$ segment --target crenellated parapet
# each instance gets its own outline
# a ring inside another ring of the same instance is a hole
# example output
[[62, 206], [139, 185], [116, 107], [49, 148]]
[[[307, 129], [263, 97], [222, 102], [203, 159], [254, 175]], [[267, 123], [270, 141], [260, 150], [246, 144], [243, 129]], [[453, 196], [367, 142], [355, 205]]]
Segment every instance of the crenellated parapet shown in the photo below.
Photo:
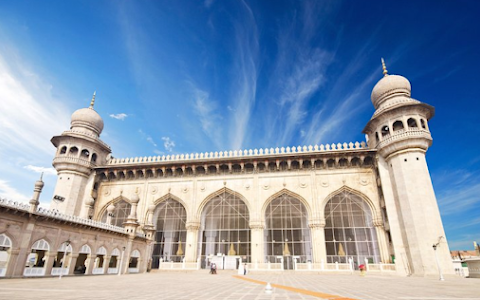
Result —
[[217, 158], [247, 158], [272, 155], [285, 154], [309, 153], [318, 152], [333, 152], [343, 150], [357, 150], [366, 148], [366, 144], [363, 142], [330, 144], [322, 145], [290, 147], [256, 149], [228, 151], [182, 154], [172, 155], [126, 158], [111, 158], [107, 163], [107, 165], [123, 165], [135, 163], [136, 164], [159, 162], [181, 161], [188, 160], [197, 160]]
[[350, 143], [315, 146], [294, 147], [232, 151], [191, 154], [186, 154], [171, 156], [144, 157], [127, 159], [112, 159], [109, 164], [95, 168], [97, 179], [101, 181], [130, 180], [139, 180], [151, 178], [219, 175], [234, 174], [244, 174], [286, 171], [334, 169], [339, 168], [369, 168], [373, 166], [376, 150], [367, 149], [364, 142], [360, 143]]

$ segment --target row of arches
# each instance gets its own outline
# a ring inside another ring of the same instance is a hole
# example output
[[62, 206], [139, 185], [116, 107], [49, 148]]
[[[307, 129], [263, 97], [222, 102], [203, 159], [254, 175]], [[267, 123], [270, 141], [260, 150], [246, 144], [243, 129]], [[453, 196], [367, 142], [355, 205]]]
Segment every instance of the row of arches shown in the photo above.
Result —
[[[351, 257], [360, 264], [366, 259], [375, 262], [380, 262], [380, 256], [376, 229], [373, 223], [373, 213], [369, 204], [357, 194], [344, 190], [330, 197], [324, 207], [324, 215], [325, 223], [323, 228], [325, 241], [313, 241], [310, 224], [311, 216], [304, 202], [293, 193], [285, 192], [276, 196], [266, 206], [261, 220], [263, 235], [262, 240], [252, 240], [249, 209], [243, 198], [233, 192], [225, 190], [221, 193], [218, 193], [208, 201], [202, 209], [199, 219], [199, 228], [197, 234], [197, 255], [203, 268], [213, 261], [219, 265], [226, 264], [229, 258], [241, 257], [245, 262], [251, 262], [251, 253], [257, 247], [262, 247], [263, 262], [284, 262], [287, 269], [293, 267], [293, 257], [300, 262], [313, 262], [313, 248], [318, 247], [326, 247], [326, 261], [344, 263]], [[179, 199], [169, 197], [156, 204], [152, 220], [155, 230], [152, 258], [152, 267], [157, 268], [160, 260], [180, 262], [184, 258], [186, 246], [192, 247], [191, 241], [187, 240], [187, 211]], [[113, 224], [121, 227], [127, 216], [131, 205], [123, 199], [115, 204]], [[103, 216], [104, 222], [107, 217], [105, 212]]]
[[393, 121], [388, 124], [381, 126], [379, 135], [379, 131], [375, 132], [375, 138], [377, 143], [390, 136], [391, 134], [405, 130], [415, 130], [421, 128], [428, 131], [427, 125], [427, 121], [423, 118], [409, 117], [411, 118], [407, 118]]
[[99, 175], [100, 181], [129, 180], [168, 177], [198, 176], [213, 175], [240, 174], [247, 174], [282, 171], [292, 171], [306, 169], [316, 169], [318, 170], [325, 169], [359, 167], [371, 167], [373, 164], [373, 156], [355, 157], [344, 157], [304, 160], [291, 160], [238, 163], [221, 164], [197, 166], [187, 166], [154, 168], [133, 170], [106, 170]]
[[97, 159], [97, 154], [95, 153], [91, 153], [91, 151], [85, 148], [80, 151], [78, 147], [74, 146], [66, 147], [68, 146], [63, 146], [59, 148], [59, 152], [58, 154], [64, 156], [62, 155], [69, 156], [79, 158], [95, 163]]
[[[24, 276], [40, 276], [51, 275], [55, 276], [73, 274], [118, 274], [123, 255], [117, 246], [109, 251], [105, 246], [99, 246], [93, 253], [91, 248], [88, 244], [84, 244], [77, 249], [74, 249], [69, 241], [62, 242], [56, 250], [53, 249], [48, 241], [44, 239], [36, 240], [31, 246], [29, 253], [25, 262], [25, 267], [23, 273]], [[14, 248], [12, 241], [6, 234], [0, 234], [0, 277], [5, 277], [9, 263], [11, 252]], [[128, 273], [139, 273], [140, 252], [138, 249], [134, 249], [128, 257]]]

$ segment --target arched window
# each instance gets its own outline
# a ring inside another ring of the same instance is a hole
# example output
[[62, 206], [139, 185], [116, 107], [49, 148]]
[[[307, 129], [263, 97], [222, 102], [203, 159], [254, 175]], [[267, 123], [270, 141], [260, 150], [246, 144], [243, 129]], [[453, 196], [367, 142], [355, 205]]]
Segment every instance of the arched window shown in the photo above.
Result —
[[280, 170], [283, 171], [288, 169], [288, 165], [286, 161], [281, 161], [279, 167], [280, 165]]
[[420, 119], [421, 125], [423, 129], [426, 129], [426, 127], [424, 119]]
[[375, 132], [375, 139], [377, 144], [378, 144], [380, 140], [379, 141], [379, 137], [378, 132]]
[[278, 256], [282, 256], [285, 269], [293, 269], [293, 263], [292, 256], [299, 256], [299, 263], [305, 263], [312, 260], [311, 251], [311, 246], [310, 229], [308, 226], [308, 214], [304, 205], [297, 199], [287, 194], [283, 194], [272, 201], [268, 206], [265, 213], [265, 253], [267, 260], [273, 263], [280, 263]]
[[292, 170], [296, 170], [300, 169], [300, 163], [297, 161], [292, 161], [291, 164], [291, 168]]
[[383, 137], [390, 134], [389, 128], [386, 124], [385, 126], [382, 126], [381, 131], [382, 137]]
[[204, 175], [205, 173], [205, 168], [202, 166], [197, 166], [196, 169], [196, 174], [199, 175]]
[[394, 122], [393, 125], [393, 131], [397, 131], [405, 128], [404, 127], [404, 126], [402, 121], [398, 120]]
[[87, 149], [83, 149], [81, 152], [81, 157], [87, 159], [88, 159], [88, 158], [90, 154], [90, 153]]
[[[123, 223], [127, 221], [126, 220], [131, 210], [131, 204], [127, 202], [124, 200], [120, 200], [120, 201], [114, 204], [115, 208], [113, 211], [112, 221], [112, 225], [116, 226], [123, 227]], [[106, 223], [107, 219], [107, 216], [108, 212], [106, 209], [105, 212], [102, 217], [102, 222]]]
[[414, 118], [409, 118], [407, 121], [408, 127], [410, 128], [414, 128], [418, 127], [417, 122]]
[[78, 153], [78, 148], [76, 147], [72, 147], [71, 149], [70, 147], [69, 154], [70, 155], [74, 155], [75, 157]]
[[60, 154], [66, 154], [67, 150], [67, 147], [65, 146], [63, 146], [60, 151]]
[[95, 163], [97, 159], [97, 154], [95, 153], [93, 153], [91, 157], [91, 162]]
[[138, 273], [139, 271], [139, 267], [138, 265], [140, 257], [140, 252], [137, 250], [133, 250], [130, 256], [129, 263], [129, 273]]
[[336, 262], [343, 263], [348, 263], [348, 258], [353, 257], [356, 266], [363, 264], [366, 258], [372, 263], [379, 263], [380, 259], [376, 232], [372, 220], [372, 213], [367, 203], [358, 196], [348, 192], [342, 192], [334, 196], [327, 202], [325, 209], [325, 218], [326, 222], [325, 229], [325, 237], [327, 253], [327, 262], [332, 263]]
[[160, 203], [156, 208], [154, 212], [153, 222], [154, 222], [156, 231], [152, 257], [152, 268], [158, 268], [160, 259], [162, 258], [166, 261], [171, 261], [180, 262], [184, 256], [184, 252], [186, 239], [186, 211], [182, 204], [175, 200], [171, 199], [168, 199]]
[[[202, 267], [206, 267], [211, 262], [216, 263], [219, 269], [227, 268], [236, 269], [236, 258], [231, 256], [242, 256], [245, 263], [250, 261], [250, 240], [249, 213], [246, 204], [235, 194], [225, 191], [218, 195], [207, 203], [201, 215], [201, 230], [200, 234], [201, 242]], [[227, 256], [224, 261], [222, 257], [216, 254], [222, 254]]]

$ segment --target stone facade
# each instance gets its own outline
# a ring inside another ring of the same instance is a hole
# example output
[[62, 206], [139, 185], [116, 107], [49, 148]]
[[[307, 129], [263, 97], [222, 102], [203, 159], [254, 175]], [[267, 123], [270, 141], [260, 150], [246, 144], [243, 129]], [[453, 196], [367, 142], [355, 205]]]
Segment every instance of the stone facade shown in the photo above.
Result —
[[[125, 273], [127, 261], [138, 261], [138, 271], [145, 271], [153, 261], [154, 269], [164, 261], [189, 263], [198, 262], [203, 268], [214, 262], [225, 268], [235, 268], [243, 261], [252, 265], [281, 264], [281, 268], [298, 268], [304, 263], [310, 269], [324, 269], [327, 264], [342, 263], [353, 269], [364, 263], [375, 265], [392, 264], [398, 274], [423, 276], [438, 274], [437, 260], [444, 273], [454, 273], [448, 247], [425, 157], [425, 153], [432, 141], [427, 121], [434, 115], [434, 108], [410, 97], [410, 83], [403, 77], [385, 74], [373, 89], [372, 98], [376, 111], [364, 130], [369, 143], [351, 143], [149, 157], [118, 159], [111, 156], [111, 148], [99, 139], [104, 123], [93, 108], [94, 97], [89, 108], [81, 109], [72, 114], [72, 128], [51, 139], [57, 150], [53, 163], [58, 172], [58, 179], [50, 209], [83, 220], [91, 220], [117, 229], [111, 230], [90, 225], [77, 226], [75, 221], [60, 221], [50, 216], [37, 217], [37, 201], [30, 201], [29, 213], [12, 214], [2, 213], [0, 233], [12, 240], [7, 276], [21, 276], [27, 257], [36, 241], [43, 239], [54, 249], [60, 247], [67, 241], [72, 247], [72, 261], [84, 245], [88, 245], [92, 253], [101, 249], [104, 261], [121, 249]], [[16, 267], [11, 268], [12, 261], [21, 261]]]

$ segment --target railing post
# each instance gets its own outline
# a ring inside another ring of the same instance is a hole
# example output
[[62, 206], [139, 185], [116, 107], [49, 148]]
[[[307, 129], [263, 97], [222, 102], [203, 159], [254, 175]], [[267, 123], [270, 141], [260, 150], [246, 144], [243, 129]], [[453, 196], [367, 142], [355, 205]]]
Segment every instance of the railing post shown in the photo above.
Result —
[[185, 262], [185, 258], [183, 258], [182, 261], [182, 269], [185, 269], [186, 266]]
[[311, 270], [312, 268], [312, 263], [310, 260], [308, 263], [308, 270]]
[[339, 265], [338, 262], [335, 262], [335, 268], [338, 272], [339, 269]]
[[324, 264], [324, 260], [322, 259], [321, 259], [321, 264], [320, 262], [321, 268], [321, 269], [323, 272], [325, 268]]
[[383, 264], [384, 263], [380, 262], [380, 272], [383, 272]]
[[364, 259], [365, 263], [365, 271], [369, 271], [368, 260], [367, 258]]

